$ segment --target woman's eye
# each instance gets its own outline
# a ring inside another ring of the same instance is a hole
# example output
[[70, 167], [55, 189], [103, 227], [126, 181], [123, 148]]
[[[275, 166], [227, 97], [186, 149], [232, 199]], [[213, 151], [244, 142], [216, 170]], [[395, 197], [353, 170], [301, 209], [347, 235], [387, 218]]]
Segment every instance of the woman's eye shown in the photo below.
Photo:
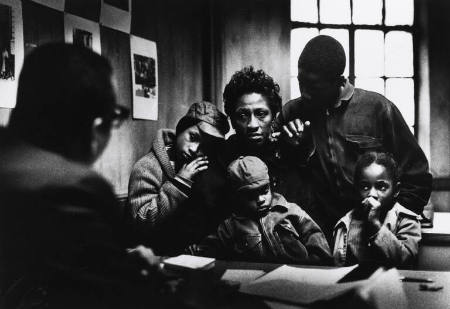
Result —
[[248, 118], [247, 114], [245, 113], [239, 113], [237, 116], [239, 119], [244, 120]]
[[262, 118], [266, 117], [268, 113], [264, 111], [259, 111], [261, 112], [257, 112], [256, 115], [258, 118]]

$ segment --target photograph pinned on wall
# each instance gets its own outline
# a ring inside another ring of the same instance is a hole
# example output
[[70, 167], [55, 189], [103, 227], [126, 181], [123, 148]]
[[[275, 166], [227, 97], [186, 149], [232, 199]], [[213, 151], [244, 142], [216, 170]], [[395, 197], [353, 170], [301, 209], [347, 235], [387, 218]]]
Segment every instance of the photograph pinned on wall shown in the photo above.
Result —
[[93, 49], [92, 44], [92, 34], [91, 32], [76, 28], [73, 28], [73, 44], [78, 46], [82, 46], [88, 48], [92, 50]]
[[9, 0], [0, 0], [0, 93], [2, 98], [0, 101], [0, 107], [12, 108], [15, 106], [17, 87], [17, 80], [23, 63], [24, 55], [23, 29], [22, 10], [21, 1]]
[[103, 26], [127, 33], [130, 33], [131, 21], [131, 0], [102, 0], [100, 18], [100, 22]]
[[65, 7], [65, 0], [32, 0], [32, 1], [40, 4], [51, 8], [60, 11], [64, 11]]
[[65, 34], [65, 40], [67, 43], [71, 43], [89, 48], [101, 55], [100, 31], [99, 24], [83, 18], [70, 14], [65, 14], [64, 20]]
[[157, 58], [157, 50], [155, 42], [144, 39], [131, 35], [130, 38], [131, 60], [132, 76], [133, 98], [133, 118], [137, 119], [158, 120], [158, 81]]

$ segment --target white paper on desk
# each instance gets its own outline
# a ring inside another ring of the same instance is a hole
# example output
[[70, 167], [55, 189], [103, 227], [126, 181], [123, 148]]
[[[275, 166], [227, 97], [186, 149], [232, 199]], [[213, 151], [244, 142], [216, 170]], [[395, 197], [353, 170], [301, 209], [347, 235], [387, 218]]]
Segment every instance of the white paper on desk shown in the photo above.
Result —
[[237, 282], [242, 284], [251, 282], [265, 274], [265, 272], [261, 270], [255, 270], [233, 269], [227, 269], [221, 278], [222, 279], [220, 280]]
[[328, 299], [361, 285], [361, 281], [337, 284], [335, 283], [357, 266], [331, 269], [305, 268], [300, 268], [284, 265], [248, 284], [241, 286], [240, 291], [244, 293], [298, 304], [309, 304], [315, 301], [323, 299]]
[[164, 260], [164, 264], [192, 269], [200, 269], [205, 267], [214, 262], [215, 260], [214, 258], [210, 258], [194, 256], [190, 255], [178, 255], [180, 256], [168, 258]]

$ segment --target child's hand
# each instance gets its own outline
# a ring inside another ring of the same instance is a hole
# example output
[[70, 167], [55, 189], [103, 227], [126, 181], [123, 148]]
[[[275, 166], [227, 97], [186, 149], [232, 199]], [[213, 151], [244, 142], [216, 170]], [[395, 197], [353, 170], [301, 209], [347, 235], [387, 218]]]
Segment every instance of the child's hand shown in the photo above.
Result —
[[381, 222], [380, 218], [381, 214], [381, 204], [379, 201], [372, 197], [367, 197], [369, 198], [365, 198], [362, 202], [362, 206], [363, 205], [367, 214], [367, 220], [369, 224], [373, 227], [375, 231], [379, 230], [381, 226]]
[[188, 163], [184, 164], [181, 168], [178, 173], [178, 177], [179, 176], [188, 180], [193, 181], [193, 178], [200, 172], [207, 169], [208, 167], [208, 160], [206, 156], [201, 156]]
[[293, 146], [298, 146], [304, 137], [304, 130], [310, 126], [310, 122], [308, 121], [303, 122], [299, 119], [298, 118], [290, 122], [286, 125], [283, 125], [281, 135], [284, 140], [289, 144]]

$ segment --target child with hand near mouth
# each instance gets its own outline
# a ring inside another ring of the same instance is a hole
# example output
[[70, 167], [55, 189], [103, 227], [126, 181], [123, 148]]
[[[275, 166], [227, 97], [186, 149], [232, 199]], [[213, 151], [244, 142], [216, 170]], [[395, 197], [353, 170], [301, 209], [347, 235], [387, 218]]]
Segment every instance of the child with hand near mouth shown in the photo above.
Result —
[[336, 265], [350, 265], [358, 263], [372, 263], [390, 266], [411, 266], [418, 253], [418, 244], [421, 238], [419, 216], [396, 202], [399, 191], [399, 182], [398, 167], [392, 156], [386, 153], [370, 152], [361, 156], [355, 166], [354, 183], [361, 199], [361, 203], [339, 220], [334, 229], [334, 246], [333, 253]]

